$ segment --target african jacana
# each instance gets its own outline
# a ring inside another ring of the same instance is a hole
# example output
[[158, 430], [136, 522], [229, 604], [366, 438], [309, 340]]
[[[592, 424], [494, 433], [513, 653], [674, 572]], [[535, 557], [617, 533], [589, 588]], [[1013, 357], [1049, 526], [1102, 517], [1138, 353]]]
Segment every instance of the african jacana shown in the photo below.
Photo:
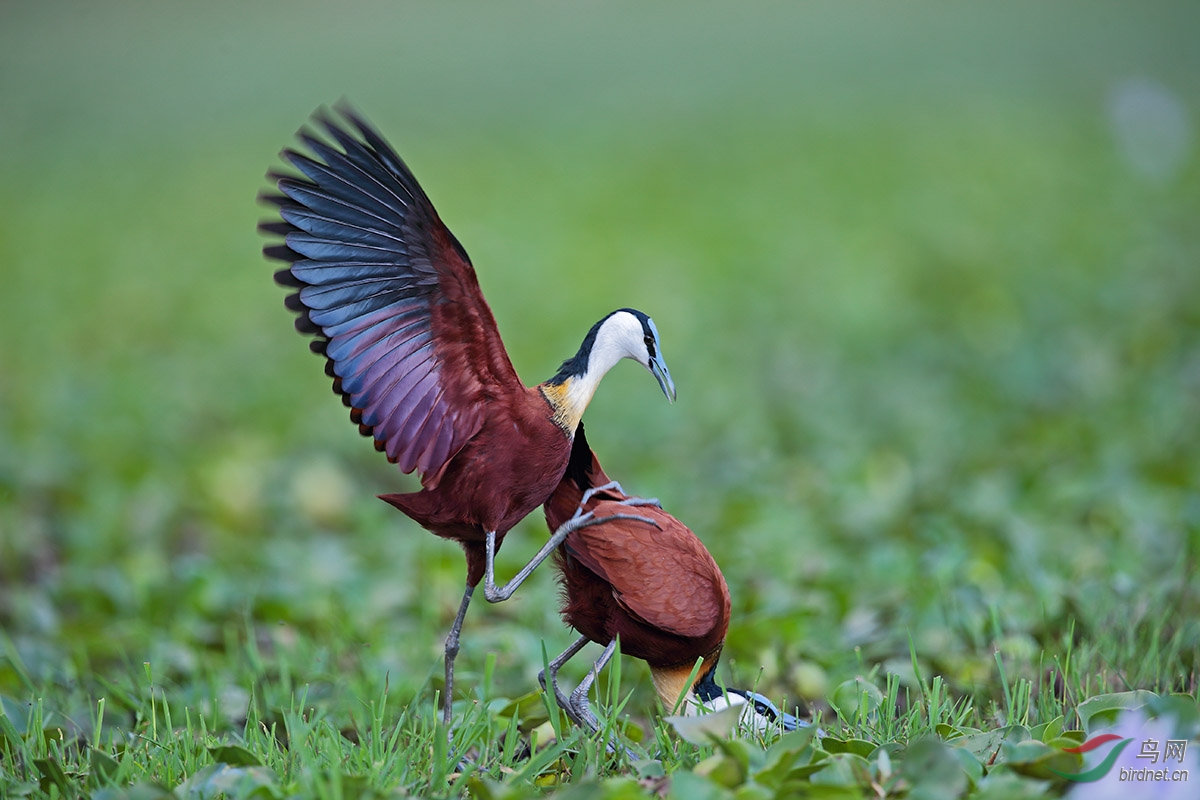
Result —
[[486, 574], [488, 600], [502, 599], [484, 555], [489, 536], [497, 548], [514, 525], [549, 497], [565, 471], [575, 430], [603, 375], [621, 359], [632, 358], [652, 372], [669, 401], [676, 395], [654, 324], [646, 314], [629, 308], [610, 313], [591, 327], [578, 351], [545, 383], [525, 388], [515, 372], [465, 250], [441, 220], [411, 172], [383, 137], [352, 109], [340, 107], [343, 122], [320, 110], [312, 117], [337, 146], [302, 128], [297, 135], [315, 158], [288, 148], [281, 154], [301, 175], [268, 173], [280, 192], [261, 198], [276, 207], [283, 221], [260, 224], [262, 232], [284, 236], [283, 243], [264, 247], [267, 256], [290, 264], [275, 274], [277, 282], [293, 289], [285, 304], [298, 314], [296, 329], [317, 337], [309, 346], [327, 359], [326, 370], [360, 430], [404, 472], [418, 471], [422, 487], [418, 492], [381, 496], [432, 533], [460, 542], [467, 558], [466, 589], [445, 645], [446, 679], [442, 720], [450, 726], [454, 666], [462, 623], [475, 586]]
[[[731, 599], [722, 573], [703, 543], [680, 521], [653, 502], [630, 497], [606, 475], [588, 445], [581, 425], [575, 434], [570, 461], [562, 480], [544, 507], [547, 523], [562, 543], [554, 556], [562, 576], [564, 621], [582, 636], [549, 664], [550, 680], [560, 704], [577, 723], [596, 730], [598, 725], [588, 706], [587, 694], [596, 675], [612, 657], [619, 639], [621, 652], [648, 662], [661, 704], [669, 711], [683, 703], [684, 714], [696, 713], [700, 706], [713, 710], [745, 703], [742, 722], [759, 729], [778, 727], [789, 730], [808, 724], [781, 711], [761, 694], [741, 689], [723, 688], [715, 682], [715, 671], [730, 620]], [[590, 641], [606, 647], [597, 662], [569, 698], [557, 686], [557, 670]], [[538, 676], [545, 688], [545, 675]]]

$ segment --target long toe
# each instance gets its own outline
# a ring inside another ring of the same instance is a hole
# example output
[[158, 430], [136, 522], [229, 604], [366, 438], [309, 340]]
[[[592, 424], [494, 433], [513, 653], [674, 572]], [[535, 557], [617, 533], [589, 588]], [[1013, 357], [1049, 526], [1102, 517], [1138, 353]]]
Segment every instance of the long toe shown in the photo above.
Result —
[[620, 484], [616, 481], [611, 481], [603, 485], [592, 487], [586, 490], [583, 494], [581, 499], [580, 506], [585, 506], [588, 502], [595, 494], [607, 491], [613, 491], [622, 495], [626, 494]]
[[656, 498], [629, 497], [624, 500], [620, 501], [620, 505], [637, 506], [653, 506], [661, 509], [662, 507], [661, 502]]
[[574, 713], [574, 718], [577, 725], [587, 729], [593, 734], [599, 732], [600, 728], [598, 720], [590, 709], [590, 704], [586, 696], [587, 695], [579, 696], [573, 692], [568, 702]]

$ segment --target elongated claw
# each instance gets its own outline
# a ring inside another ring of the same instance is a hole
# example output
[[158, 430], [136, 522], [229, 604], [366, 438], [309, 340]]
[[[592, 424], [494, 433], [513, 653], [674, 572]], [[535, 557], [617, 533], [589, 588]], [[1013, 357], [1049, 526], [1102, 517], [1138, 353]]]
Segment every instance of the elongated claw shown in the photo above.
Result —
[[[614, 480], [609, 483], [587, 489], [582, 495], [580, 504], [575, 513], [575, 517], [581, 516], [584, 512], [584, 508], [593, 497], [600, 492], [611, 491], [626, 495], [620, 484]], [[661, 504], [657, 498], [627, 497], [625, 499], [617, 502], [622, 505], [641, 506], [653, 506], [661, 508]]]
[[626, 494], [620, 484], [616, 481], [610, 481], [610, 482], [600, 486], [591, 487], [583, 493], [580, 506], [586, 505], [589, 500], [596, 494], [607, 491], [614, 491], [622, 495]]
[[591, 512], [587, 512], [581, 515], [573, 517], [563, 524], [555, 534], [555, 538], [565, 531], [564, 537], [570, 533], [592, 525], [601, 524], [614, 520], [627, 520], [638, 521], [661, 529], [661, 525], [654, 519], [640, 515], [619, 513], [598, 517]]
[[656, 498], [627, 497], [625, 500], [619, 501], [619, 504], [633, 506], [653, 506], [661, 509], [662, 507], [661, 502]]

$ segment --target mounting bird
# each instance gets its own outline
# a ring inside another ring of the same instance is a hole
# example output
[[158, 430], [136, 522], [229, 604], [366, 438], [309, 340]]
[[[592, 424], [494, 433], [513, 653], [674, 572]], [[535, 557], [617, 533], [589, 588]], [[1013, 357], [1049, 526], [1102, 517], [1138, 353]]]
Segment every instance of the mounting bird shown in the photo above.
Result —
[[[563, 591], [562, 617], [581, 637], [548, 665], [549, 679], [560, 705], [576, 723], [597, 731], [598, 725], [586, 698], [592, 682], [614, 654], [619, 636], [621, 652], [648, 662], [661, 705], [669, 711], [683, 705], [683, 714], [695, 714], [700, 706], [713, 710], [745, 704], [740, 720], [760, 730], [778, 726], [788, 731], [809, 724], [781, 711], [760, 693], [718, 686], [714, 677], [730, 619], [731, 600], [726, 583], [713, 557], [690, 529], [651, 500], [630, 497], [603, 472], [580, 427], [575, 433], [569, 465], [559, 485], [545, 505], [546, 521], [561, 545], [555, 554]], [[606, 647], [580, 685], [568, 697], [558, 688], [557, 671], [590, 641]], [[538, 675], [545, 689], [546, 674]]]
[[305, 127], [296, 134], [313, 156], [288, 148], [280, 156], [301, 174], [268, 173], [280, 192], [261, 195], [262, 201], [277, 207], [282, 220], [261, 223], [263, 233], [284, 236], [282, 243], [263, 247], [267, 257], [289, 263], [275, 275], [277, 282], [292, 289], [285, 304], [298, 314], [296, 329], [315, 336], [310, 349], [326, 358], [326, 370], [359, 430], [405, 474], [417, 470], [422, 488], [418, 492], [380, 496], [426, 529], [463, 545], [467, 563], [466, 589], [445, 645], [444, 725], [450, 728], [454, 665], [462, 623], [475, 587], [487, 572], [488, 600], [503, 599], [484, 556], [488, 540], [498, 549], [509, 529], [548, 498], [567, 468], [573, 434], [602, 377], [622, 358], [634, 359], [653, 374], [670, 402], [676, 391], [662, 354], [657, 329], [647, 314], [628, 308], [612, 312], [591, 327], [578, 351], [546, 382], [526, 388], [516, 375], [465, 250], [443, 222], [409, 169], [377, 131], [351, 108], [341, 106], [341, 120], [320, 109], [312, 118], [336, 146]]

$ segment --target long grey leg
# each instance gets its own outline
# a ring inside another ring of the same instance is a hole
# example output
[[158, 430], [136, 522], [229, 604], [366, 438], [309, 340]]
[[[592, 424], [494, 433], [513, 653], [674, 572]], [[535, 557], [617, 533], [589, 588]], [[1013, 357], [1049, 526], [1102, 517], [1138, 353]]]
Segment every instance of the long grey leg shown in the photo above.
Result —
[[531, 560], [503, 587], [496, 587], [494, 567], [496, 532], [491, 530], [486, 536], [486, 548], [484, 586], [485, 597], [491, 604], [509, 599], [516, 590], [543, 561], [573, 532], [582, 528], [612, 520], [636, 520], [659, 527], [653, 519], [635, 515], [618, 514], [597, 518], [589, 512], [581, 514], [577, 510], [576, 515], [561, 525]]
[[452, 717], [454, 663], [459, 650], [460, 631], [475, 587], [468, 582], [457, 615], [445, 642], [445, 682], [443, 698], [443, 723], [447, 730], [448, 737], [450, 736]]
[[591, 641], [585, 636], [581, 636], [561, 654], [549, 662], [546, 669], [539, 672], [538, 680], [543, 690], [546, 690], [548, 672], [550, 684], [554, 693], [559, 706], [577, 726], [583, 724], [576, 717], [569, 698], [562, 690], [558, 683], [558, 673], [563, 665], [587, 645]]
[[607, 646], [584, 678], [571, 694], [568, 702], [578, 718], [577, 723], [588, 728], [594, 733], [599, 731], [599, 722], [590, 709], [588, 694], [593, 683], [599, 672], [604, 669], [616, 650], [617, 640], [613, 639]]
[[[599, 732], [599, 722], [590, 710], [587, 694], [598, 673], [605, 667], [615, 652], [617, 643], [616, 638], [607, 646], [579, 686], [571, 693], [570, 697], [565, 697], [557, 682], [557, 671], [591, 640], [582, 636], [547, 666], [556, 696], [560, 705], [575, 724], [594, 733]], [[619, 746], [630, 760], [638, 759], [638, 754], [626, 747], [618, 745], [614, 739], [606, 742], [606, 749], [611, 753], [617, 753]], [[539, 681], [545, 690], [545, 670], [539, 676]]]

